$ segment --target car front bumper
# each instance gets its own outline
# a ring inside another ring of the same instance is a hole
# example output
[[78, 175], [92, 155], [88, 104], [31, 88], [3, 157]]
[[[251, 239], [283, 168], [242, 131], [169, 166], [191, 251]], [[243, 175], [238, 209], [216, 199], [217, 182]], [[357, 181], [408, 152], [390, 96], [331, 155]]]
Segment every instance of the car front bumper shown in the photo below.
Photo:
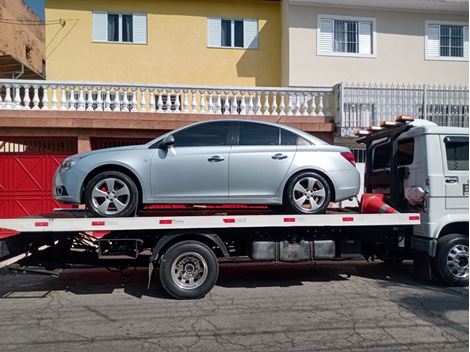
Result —
[[[56, 172], [54, 177], [52, 190], [54, 198], [62, 202], [68, 203], [81, 204], [81, 194], [83, 181], [85, 174], [76, 169], [72, 168], [68, 170], [62, 170], [59, 168]], [[59, 188], [63, 189], [62, 190], [62, 194], [60, 194]]]

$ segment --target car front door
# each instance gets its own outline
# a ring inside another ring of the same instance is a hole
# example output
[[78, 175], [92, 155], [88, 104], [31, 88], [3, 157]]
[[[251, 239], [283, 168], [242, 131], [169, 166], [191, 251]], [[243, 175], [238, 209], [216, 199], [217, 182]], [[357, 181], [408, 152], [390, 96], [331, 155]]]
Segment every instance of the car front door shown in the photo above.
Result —
[[447, 209], [468, 209], [469, 183], [469, 140], [468, 136], [441, 136], [441, 146], [444, 156], [443, 163], [446, 197], [445, 203]]
[[155, 202], [196, 203], [227, 201], [228, 195], [228, 165], [229, 153], [231, 146], [233, 123], [229, 121], [213, 121], [192, 126], [177, 132], [173, 135], [174, 139], [174, 145], [168, 148], [157, 148], [152, 160], [151, 171], [151, 182], [152, 194]]
[[[240, 122], [238, 129], [237, 140], [232, 147], [230, 155], [229, 170], [229, 196], [231, 201], [260, 198], [274, 198], [283, 180], [287, 173], [296, 153], [297, 145], [297, 136], [291, 132], [271, 125], [249, 122]], [[283, 137], [284, 142], [280, 141]]]

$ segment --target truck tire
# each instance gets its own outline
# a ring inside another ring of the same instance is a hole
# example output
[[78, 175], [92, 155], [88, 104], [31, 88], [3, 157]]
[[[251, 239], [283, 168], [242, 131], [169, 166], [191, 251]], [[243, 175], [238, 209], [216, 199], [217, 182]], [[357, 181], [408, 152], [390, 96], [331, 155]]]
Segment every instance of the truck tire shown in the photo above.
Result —
[[135, 183], [130, 177], [123, 173], [116, 171], [106, 171], [94, 176], [86, 185], [84, 194], [84, 198], [87, 209], [95, 216], [100, 217], [125, 217], [134, 216], [138, 205], [139, 197], [138, 189]]
[[196, 241], [184, 241], [175, 244], [168, 249], [164, 254], [160, 264], [160, 280], [163, 287], [169, 295], [177, 299], [196, 299], [204, 297], [213, 287], [218, 279], [219, 267], [217, 258], [213, 251], [203, 243]]
[[436, 257], [433, 258], [432, 265], [434, 273], [440, 281], [449, 286], [467, 286], [469, 282], [469, 257], [468, 252], [469, 242], [468, 237], [460, 234], [448, 234], [438, 239], [437, 244], [437, 250]]

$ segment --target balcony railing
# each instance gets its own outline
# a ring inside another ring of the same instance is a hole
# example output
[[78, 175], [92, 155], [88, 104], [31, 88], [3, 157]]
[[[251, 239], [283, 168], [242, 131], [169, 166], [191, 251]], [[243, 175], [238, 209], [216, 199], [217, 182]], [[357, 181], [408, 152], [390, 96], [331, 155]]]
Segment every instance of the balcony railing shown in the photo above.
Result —
[[156, 85], [86, 82], [50, 81], [0, 80], [0, 109], [21, 110], [51, 110], [74, 111], [103, 112], [128, 112], [218, 114], [230, 115], [319, 116], [334, 116], [334, 107], [335, 95], [332, 87], [305, 88], [243, 87], [192, 86], [186, 85]]

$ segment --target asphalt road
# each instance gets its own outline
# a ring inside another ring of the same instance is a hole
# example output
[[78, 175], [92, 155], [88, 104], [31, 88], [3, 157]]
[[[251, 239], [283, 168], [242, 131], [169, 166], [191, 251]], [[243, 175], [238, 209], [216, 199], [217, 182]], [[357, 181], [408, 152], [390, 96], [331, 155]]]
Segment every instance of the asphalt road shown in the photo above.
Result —
[[152, 285], [152, 291], [146, 291], [147, 270], [138, 270], [133, 276], [125, 277], [102, 270], [63, 272], [59, 279], [26, 275], [0, 275], [0, 351], [101, 351], [270, 351], [468, 351], [468, 288], [447, 288], [438, 285], [413, 281], [410, 275], [411, 266], [408, 262], [391, 269], [384, 264], [356, 261], [345, 263], [326, 263], [314, 265], [232, 264], [222, 266], [218, 284], [206, 298], [195, 301], [177, 301], [165, 296], [157, 279]]

